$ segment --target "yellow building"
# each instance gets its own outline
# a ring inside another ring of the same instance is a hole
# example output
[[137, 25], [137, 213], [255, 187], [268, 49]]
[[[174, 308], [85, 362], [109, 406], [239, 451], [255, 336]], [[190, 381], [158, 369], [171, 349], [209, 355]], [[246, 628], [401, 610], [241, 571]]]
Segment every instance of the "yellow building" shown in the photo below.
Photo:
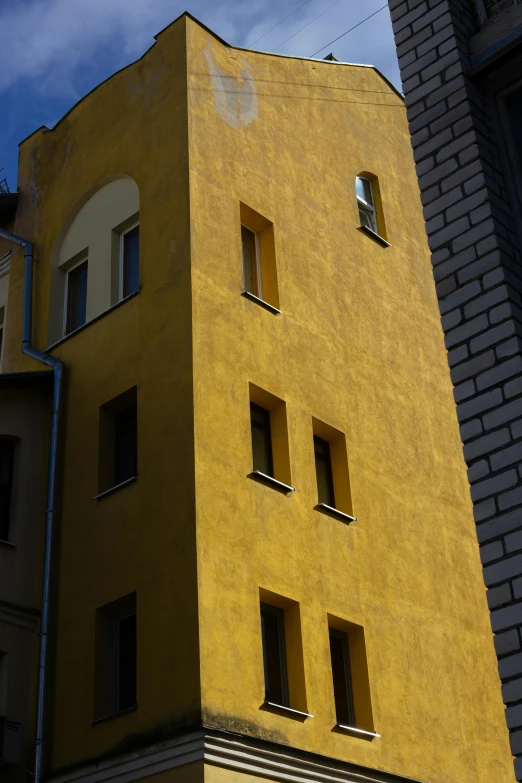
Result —
[[[513, 774], [473, 519], [403, 102], [383, 76], [371, 67], [263, 54], [230, 47], [186, 13], [163, 31], [142, 59], [114, 75], [79, 102], [51, 131], [41, 128], [20, 145], [19, 204], [12, 232], [35, 243], [31, 345], [64, 363], [66, 376], [61, 445], [59, 515], [53, 564], [57, 598], [51, 606], [52, 651], [46, 676], [45, 777], [58, 783], [142, 780], [241, 783], [257, 780], [455, 783], [509, 783]], [[24, 287], [23, 252], [13, 244], [2, 372], [41, 371], [42, 365], [21, 353]], [[30, 744], [22, 764], [33, 769]]]

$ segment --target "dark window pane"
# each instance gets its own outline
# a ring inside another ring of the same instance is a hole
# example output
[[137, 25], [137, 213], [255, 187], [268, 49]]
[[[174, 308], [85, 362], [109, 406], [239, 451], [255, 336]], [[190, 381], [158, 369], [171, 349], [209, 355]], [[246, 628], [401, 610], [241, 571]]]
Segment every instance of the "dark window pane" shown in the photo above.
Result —
[[332, 471], [330, 448], [329, 442], [316, 436], [314, 436], [314, 441], [315, 457], [318, 492], [318, 497], [319, 503], [324, 503], [335, 508], [335, 500]]
[[260, 297], [258, 282], [256, 248], [255, 233], [243, 226], [241, 227], [242, 245], [242, 253], [244, 274], [245, 290], [259, 297]]
[[117, 485], [137, 475], [137, 406], [133, 405], [125, 410], [115, 414], [114, 419], [114, 484]]
[[116, 708], [118, 712], [136, 705], [136, 614], [117, 620], [117, 658], [116, 662], [117, 694], [117, 701]]
[[123, 298], [139, 290], [139, 226], [138, 226], [124, 234], [123, 239]]
[[522, 90], [519, 90], [506, 97], [505, 103], [509, 119], [512, 141], [516, 151], [519, 173], [522, 173]]
[[250, 404], [251, 416], [252, 448], [253, 454], [253, 469], [258, 470], [270, 476], [273, 476], [272, 446], [271, 441], [270, 414], [267, 410], [253, 403]]
[[0, 440], [0, 539], [7, 541], [9, 537], [13, 472], [14, 454], [15, 442], [8, 440]]
[[265, 684], [265, 700], [284, 706], [289, 706], [288, 701], [284, 630], [284, 614], [282, 610], [262, 604], [261, 611], [261, 620]]
[[334, 631], [330, 629], [330, 646], [332, 670], [337, 723], [354, 727], [356, 726], [356, 722], [352, 691], [348, 641], [347, 634], [339, 631]]
[[67, 276], [67, 306], [66, 329], [67, 334], [85, 324], [86, 318], [87, 284], [88, 264], [85, 262], [69, 272]]

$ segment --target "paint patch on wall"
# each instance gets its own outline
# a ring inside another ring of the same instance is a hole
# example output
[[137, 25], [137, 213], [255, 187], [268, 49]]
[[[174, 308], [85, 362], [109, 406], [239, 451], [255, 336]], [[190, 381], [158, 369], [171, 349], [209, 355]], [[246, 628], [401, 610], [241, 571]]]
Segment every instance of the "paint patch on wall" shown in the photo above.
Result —
[[240, 66], [234, 69], [237, 73], [227, 73], [218, 65], [215, 56], [208, 46], [204, 51], [209, 70], [216, 109], [225, 122], [232, 128], [245, 127], [251, 123], [257, 116], [259, 112], [259, 104], [255, 82], [244, 59], [240, 59]]

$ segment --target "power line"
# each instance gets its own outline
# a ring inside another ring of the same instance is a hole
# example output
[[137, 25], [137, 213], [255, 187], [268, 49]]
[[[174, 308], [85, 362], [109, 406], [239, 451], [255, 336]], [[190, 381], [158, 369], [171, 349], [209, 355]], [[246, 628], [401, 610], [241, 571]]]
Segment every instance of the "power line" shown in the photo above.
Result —
[[328, 43], [312, 54], [310, 57], [313, 57], [324, 49], [330, 46], [339, 40], [350, 32], [358, 27], [371, 18], [388, 6], [387, 2], [386, 4], [355, 25], [344, 32], [339, 36], [332, 41]]
[[300, 28], [294, 33], [277, 46], [277, 47], [271, 51], [275, 52], [288, 41], [295, 36], [300, 32], [311, 24], [317, 19], [325, 13], [331, 8], [339, 3], [342, 0], [336, 0], [332, 3], [319, 14], [307, 23]]
[[271, 28], [261, 36], [257, 39], [247, 45], [248, 48], [252, 46], [279, 26], [294, 14], [310, 2], [313, 0], [307, 0], [303, 3], [288, 15]]

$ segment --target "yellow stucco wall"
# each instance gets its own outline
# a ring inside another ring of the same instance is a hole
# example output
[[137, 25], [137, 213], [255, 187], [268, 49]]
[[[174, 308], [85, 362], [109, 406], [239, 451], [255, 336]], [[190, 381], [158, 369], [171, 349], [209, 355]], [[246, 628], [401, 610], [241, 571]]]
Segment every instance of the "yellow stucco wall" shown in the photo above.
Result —
[[[34, 236], [38, 259], [35, 265], [34, 343], [43, 349], [47, 338], [50, 265], [54, 247], [85, 196], [115, 177], [126, 175], [136, 180], [140, 194], [141, 292], [53, 350], [67, 365], [62, 517], [59, 547], [59, 596], [56, 662], [54, 668], [52, 763], [57, 768], [111, 749], [125, 737], [199, 715], [199, 682], [194, 495], [190, 269], [189, 246], [185, 24], [183, 19], [169, 31], [167, 45], [155, 45], [144, 59], [118, 74], [85, 99], [51, 132], [37, 132], [22, 145], [20, 169], [21, 204], [15, 230], [23, 236]], [[93, 703], [94, 626], [96, 609], [133, 591], [137, 591], [138, 641], [138, 710], [92, 726]], [[100, 406], [136, 384], [138, 403], [138, 482], [98, 502], [98, 426]], [[40, 369], [40, 365], [20, 355], [23, 254], [14, 254], [11, 276], [8, 370]]]
[[[259, 735], [330, 756], [429, 781], [513, 781], [513, 776], [470, 501], [405, 114], [401, 100], [373, 69], [276, 57], [228, 49], [194, 23], [188, 24], [190, 181], [192, 239], [196, 487], [202, 700], [206, 723]], [[259, 587], [300, 603], [307, 708], [314, 716], [303, 723], [260, 709], [264, 696], [259, 609]], [[335, 722], [326, 613], [364, 626], [375, 729], [382, 737], [372, 743], [331, 732]], [[249, 382], [286, 401], [293, 494], [285, 496], [246, 477], [252, 466], [248, 399]], [[359, 521], [348, 527], [313, 510], [317, 498], [312, 439], [312, 416], [346, 433], [354, 514]], [[243, 298], [239, 219], [240, 201], [273, 222], [281, 315], [274, 315]], [[353, 178], [362, 170], [378, 175], [390, 248], [385, 249], [359, 230]]]
[[[68, 366], [59, 573], [59, 597], [51, 764], [56, 769], [133, 743], [131, 738], [194, 720], [202, 706], [204, 722], [433, 783], [509, 783], [513, 775], [474, 527], [405, 116], [401, 101], [375, 70], [243, 52], [228, 48], [186, 16], [158, 36], [158, 43], [138, 62], [117, 74], [84, 99], [51, 132], [36, 132], [21, 146], [20, 185], [22, 194], [15, 232], [36, 239], [34, 344], [44, 348], [48, 331], [51, 257], [65, 226], [86, 195], [122, 174], [135, 179], [140, 193], [140, 293], [59, 345], [54, 351]], [[136, 590], [138, 635], [138, 710], [92, 726], [95, 609]], [[259, 588], [299, 602], [307, 709], [315, 716], [302, 723], [260, 709], [264, 694], [259, 615]], [[374, 721], [381, 738], [371, 743], [331, 732], [335, 722], [326, 614], [364, 626]], [[99, 406], [138, 384], [138, 483], [96, 502]], [[249, 383], [286, 402], [293, 495], [286, 497], [246, 477], [250, 470]], [[241, 296], [240, 201], [273, 223], [281, 315], [275, 316]], [[348, 526], [318, 513], [312, 439], [312, 416], [346, 435], [353, 507], [358, 522]], [[390, 248], [385, 249], [359, 230], [353, 177], [362, 170], [378, 175]], [[3, 370], [40, 369], [20, 354], [23, 255], [14, 252], [9, 293], [9, 338]]]

